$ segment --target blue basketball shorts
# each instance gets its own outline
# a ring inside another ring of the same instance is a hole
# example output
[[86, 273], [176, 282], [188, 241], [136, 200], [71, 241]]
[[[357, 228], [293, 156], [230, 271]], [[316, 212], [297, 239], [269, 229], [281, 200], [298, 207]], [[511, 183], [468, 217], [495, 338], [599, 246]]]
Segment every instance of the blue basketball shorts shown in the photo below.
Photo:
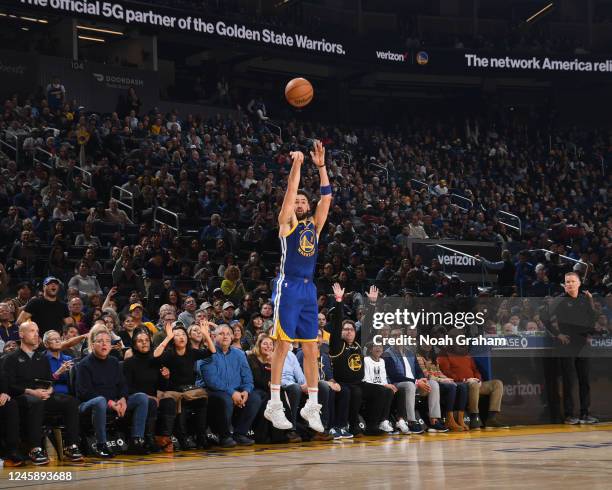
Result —
[[317, 289], [312, 280], [299, 278], [291, 279], [284, 277], [275, 279], [272, 297], [274, 312], [274, 321], [270, 336], [276, 340], [309, 342], [317, 340], [318, 332], [318, 318]]

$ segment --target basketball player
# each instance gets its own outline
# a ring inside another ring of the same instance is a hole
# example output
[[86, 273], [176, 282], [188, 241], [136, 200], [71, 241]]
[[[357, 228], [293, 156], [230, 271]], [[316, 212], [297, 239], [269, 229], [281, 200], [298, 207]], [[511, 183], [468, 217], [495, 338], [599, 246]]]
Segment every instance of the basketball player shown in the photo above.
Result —
[[304, 161], [303, 152], [291, 152], [292, 166], [288, 180], [288, 185], [278, 220], [282, 254], [279, 274], [275, 280], [273, 293], [274, 319], [271, 336], [276, 342], [272, 360], [271, 387], [271, 398], [263, 415], [278, 429], [292, 429], [292, 423], [285, 417], [280, 395], [282, 371], [286, 356], [295, 341], [301, 342], [304, 355], [304, 370], [308, 388], [308, 399], [300, 414], [308, 423], [309, 427], [317, 432], [325, 431], [320, 416], [321, 405], [318, 401], [318, 376], [317, 355], [318, 313], [316, 287], [313, 280], [317, 257], [319, 235], [326, 221], [332, 198], [332, 192], [325, 166], [325, 151], [321, 142], [316, 139], [311, 156], [319, 171], [321, 196], [313, 216], [311, 212], [309, 197], [305, 191], [299, 190], [301, 167]]

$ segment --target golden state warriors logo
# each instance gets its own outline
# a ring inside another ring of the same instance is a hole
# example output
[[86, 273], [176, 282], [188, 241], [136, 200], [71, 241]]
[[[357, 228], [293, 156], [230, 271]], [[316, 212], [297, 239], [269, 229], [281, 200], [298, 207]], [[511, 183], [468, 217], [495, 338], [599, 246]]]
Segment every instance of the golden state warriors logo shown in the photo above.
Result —
[[362, 362], [361, 357], [359, 354], [354, 354], [349, 357], [348, 362], [348, 367], [353, 371], [358, 371], [360, 370], [362, 366]]
[[306, 228], [301, 231], [299, 238], [299, 245], [298, 252], [302, 255], [306, 257], [312, 257], [315, 252], [315, 237], [314, 230], [310, 228]]

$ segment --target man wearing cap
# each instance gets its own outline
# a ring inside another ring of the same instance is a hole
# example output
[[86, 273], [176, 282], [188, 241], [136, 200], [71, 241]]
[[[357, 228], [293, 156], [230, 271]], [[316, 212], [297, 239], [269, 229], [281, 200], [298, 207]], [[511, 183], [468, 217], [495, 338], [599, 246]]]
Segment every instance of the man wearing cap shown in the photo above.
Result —
[[222, 318], [216, 322], [219, 324], [228, 324], [234, 319], [234, 315], [235, 307], [233, 303], [227, 300], [222, 307]]
[[67, 304], [58, 298], [60, 282], [56, 277], [50, 276], [43, 281], [43, 296], [32, 298], [27, 304], [24, 309], [20, 314], [17, 320], [18, 325], [30, 320], [34, 322], [38, 325], [40, 336], [49, 330], [56, 330], [65, 325], [69, 325], [73, 324]]
[[144, 308], [141, 303], [132, 303], [129, 308], [129, 312], [132, 317], [134, 321], [134, 329], [141, 327], [145, 327], [150, 331], [151, 335], [153, 335], [158, 332], [153, 322], [143, 321]]
[[206, 301], [200, 305], [198, 312], [199, 311], [204, 311], [206, 314], [207, 319], [212, 322], [213, 316], [213, 306], [210, 302]]

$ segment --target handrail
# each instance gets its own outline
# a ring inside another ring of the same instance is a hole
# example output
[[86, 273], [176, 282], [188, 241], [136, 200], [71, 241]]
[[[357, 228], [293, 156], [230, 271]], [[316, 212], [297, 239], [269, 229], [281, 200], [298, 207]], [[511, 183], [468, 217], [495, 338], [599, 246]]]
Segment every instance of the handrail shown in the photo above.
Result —
[[496, 213], [496, 218], [498, 214], [502, 214], [509, 217], [514, 218], [518, 224], [518, 226], [513, 225], [505, 222], [498, 218], [498, 221], [505, 226], [518, 231], [520, 237], [522, 234], [522, 222], [520, 218], [516, 215], [502, 210], [498, 210]]
[[268, 121], [264, 121], [264, 125], [268, 126], [272, 126], [274, 128], [278, 130], [279, 134], [279, 138], [283, 139], [282, 138], [282, 130], [280, 126], [275, 124]]
[[430, 185], [423, 181], [421, 181], [417, 179], [412, 178], [411, 180], [410, 178], [411, 185], [413, 182], [418, 184], [421, 188], [426, 188], [428, 193], [432, 194], [431, 193], [431, 189]]
[[[464, 196], [462, 196], [458, 194], [453, 193], [448, 195], [450, 200], [450, 204], [459, 208], [467, 212], [468, 211], [473, 207], [473, 201], [470, 199]], [[466, 201], [469, 203], [469, 207], [464, 207], [458, 204], [452, 202], [453, 198], [453, 197], [458, 199], [461, 200]]]
[[[577, 263], [583, 264], [586, 268], [584, 278], [585, 280], [587, 276], [589, 271], [589, 264], [581, 260], [575, 259], [565, 255], [559, 254], [557, 254], [559, 257], [572, 262]], [[549, 250], [545, 249], [530, 249], [532, 250], [528, 250], [528, 252], [538, 252], [553, 253]]]
[[88, 182], [85, 182], [85, 178], [83, 178], [83, 186], [89, 189], [92, 185], [93, 180], [93, 176], [92, 173], [86, 170], [79, 166], [75, 166], [74, 169], [80, 171], [83, 177], [87, 176], [88, 178]]
[[[111, 190], [111, 200], [115, 201], [121, 206], [129, 210], [130, 214], [131, 220], [134, 221], [134, 200], [133, 193], [121, 187], [117, 186], [113, 186]], [[132, 206], [127, 203], [122, 201], [123, 197], [123, 194], [128, 194], [128, 197], [131, 201]], [[115, 191], [119, 192], [117, 199], [113, 195]]]
[[[180, 223], [178, 214], [160, 206], [154, 208], [153, 220], [155, 229], [157, 230], [157, 224], [163, 224], [167, 226], [176, 232], [177, 236], [179, 235], [179, 231]], [[161, 212], [171, 216], [176, 220], [176, 226], [173, 226], [165, 222], [158, 218], [158, 212]]]
[[369, 161], [369, 165], [379, 168], [385, 171], [386, 175], [386, 183], [388, 184], [390, 183], [389, 174], [388, 168], [379, 164]]
[[344, 150], [334, 150], [330, 152], [330, 154], [332, 157], [336, 155], [344, 155], [348, 157], [348, 162], [351, 167], [352, 155], [351, 153]]
[[[55, 167], [54, 156], [49, 152], [37, 146], [34, 149], [34, 154], [33, 159], [34, 163], [39, 163], [52, 171]], [[37, 152], [41, 152], [47, 156], [48, 160], [46, 161], [37, 158]]]

